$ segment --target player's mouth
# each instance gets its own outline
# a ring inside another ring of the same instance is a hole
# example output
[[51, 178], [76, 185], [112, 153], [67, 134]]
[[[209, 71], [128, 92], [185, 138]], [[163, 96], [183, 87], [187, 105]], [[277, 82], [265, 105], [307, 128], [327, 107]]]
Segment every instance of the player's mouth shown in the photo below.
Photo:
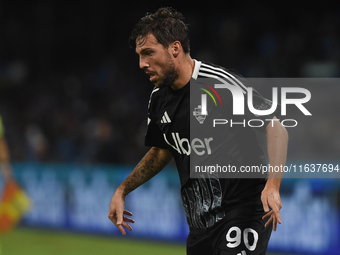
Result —
[[156, 74], [152, 72], [146, 72], [146, 74], [150, 76], [150, 81], [153, 82], [156, 77]]

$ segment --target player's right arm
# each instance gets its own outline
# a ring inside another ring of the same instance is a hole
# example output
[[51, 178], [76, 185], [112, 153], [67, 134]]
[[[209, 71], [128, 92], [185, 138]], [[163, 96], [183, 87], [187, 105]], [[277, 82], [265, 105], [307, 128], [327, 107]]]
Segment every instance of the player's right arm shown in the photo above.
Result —
[[130, 225], [126, 222], [132, 223], [135, 221], [123, 215], [132, 216], [132, 213], [124, 209], [125, 197], [131, 192], [149, 180], [157, 174], [172, 160], [172, 156], [169, 150], [161, 148], [152, 147], [145, 155], [142, 159], [130, 174], [121, 184], [117, 189], [114, 194], [111, 200], [108, 217], [117, 227], [121, 232], [124, 236], [126, 233], [124, 227], [131, 231], [132, 229]]

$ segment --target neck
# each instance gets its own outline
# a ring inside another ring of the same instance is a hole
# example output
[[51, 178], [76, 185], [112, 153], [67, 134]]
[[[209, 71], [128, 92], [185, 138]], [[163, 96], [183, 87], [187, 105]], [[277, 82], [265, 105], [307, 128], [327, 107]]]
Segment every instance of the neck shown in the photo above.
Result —
[[188, 53], [183, 59], [183, 60], [178, 62], [178, 71], [179, 77], [174, 83], [171, 87], [173, 90], [177, 90], [183, 87], [190, 81], [194, 68], [195, 64], [194, 59], [193, 61]]

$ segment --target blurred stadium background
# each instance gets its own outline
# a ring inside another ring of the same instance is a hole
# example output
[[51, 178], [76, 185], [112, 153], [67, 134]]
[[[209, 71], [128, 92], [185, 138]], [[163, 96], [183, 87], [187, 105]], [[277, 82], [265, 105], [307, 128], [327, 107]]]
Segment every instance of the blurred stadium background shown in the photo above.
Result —
[[[148, 149], [143, 144], [148, 97], [152, 87], [143, 73], [139, 70], [137, 56], [128, 44], [128, 36], [134, 24], [148, 11], [155, 11], [158, 7], [171, 5], [184, 14], [191, 31], [191, 54], [194, 58], [213, 62], [237, 71], [246, 77], [329, 77], [336, 78], [340, 76], [340, 4], [333, 2], [329, 4], [316, 2], [300, 7], [293, 2], [262, 6], [255, 2], [240, 3], [233, 1], [224, 4], [209, 2], [206, 7], [197, 2], [190, 6], [178, 2], [150, 1], [144, 4], [117, 3], [113, 1], [14, 1], [0, 1], [0, 111], [5, 127], [16, 176], [33, 201], [32, 210], [15, 230], [1, 237], [1, 254], [168, 254], [185, 254], [185, 238], [188, 232], [179, 197], [179, 182], [175, 168], [171, 165], [153, 180], [128, 197], [126, 207], [134, 213], [134, 231], [122, 238], [107, 217], [108, 205], [114, 190]], [[272, 235], [269, 247], [270, 254], [339, 254], [340, 226], [340, 183], [338, 178], [322, 179], [284, 179], [281, 188], [283, 206], [282, 213], [283, 224]], [[289, 162], [339, 164], [340, 148], [339, 87], [334, 86], [327, 91], [321, 85], [313, 91], [312, 96], [317, 95], [318, 101], [308, 103], [318, 118], [299, 123], [299, 127], [290, 130]]]

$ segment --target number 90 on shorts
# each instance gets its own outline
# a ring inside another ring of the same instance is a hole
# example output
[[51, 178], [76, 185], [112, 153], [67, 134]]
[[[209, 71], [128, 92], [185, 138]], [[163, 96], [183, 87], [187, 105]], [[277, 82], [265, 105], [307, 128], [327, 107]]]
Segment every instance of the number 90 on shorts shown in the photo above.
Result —
[[242, 230], [238, 227], [234, 226], [230, 228], [229, 229], [225, 236], [226, 243], [226, 247], [230, 248], [230, 250], [236, 248], [234, 249], [238, 251], [239, 252], [234, 254], [236, 255], [240, 255], [253, 254], [248, 252], [254, 252], [256, 248], [259, 240], [259, 234], [254, 229], [250, 228], [246, 228]]
[[187, 254], [192, 255], [202, 254], [225, 255], [265, 255], [272, 230], [271, 224], [266, 228], [264, 227], [265, 221], [262, 220], [263, 213], [257, 214], [256, 213], [251, 215], [247, 214], [244, 214], [240, 217], [236, 219], [223, 221], [217, 224], [207, 231], [203, 232], [199, 232], [196, 230], [191, 230], [187, 242]]

